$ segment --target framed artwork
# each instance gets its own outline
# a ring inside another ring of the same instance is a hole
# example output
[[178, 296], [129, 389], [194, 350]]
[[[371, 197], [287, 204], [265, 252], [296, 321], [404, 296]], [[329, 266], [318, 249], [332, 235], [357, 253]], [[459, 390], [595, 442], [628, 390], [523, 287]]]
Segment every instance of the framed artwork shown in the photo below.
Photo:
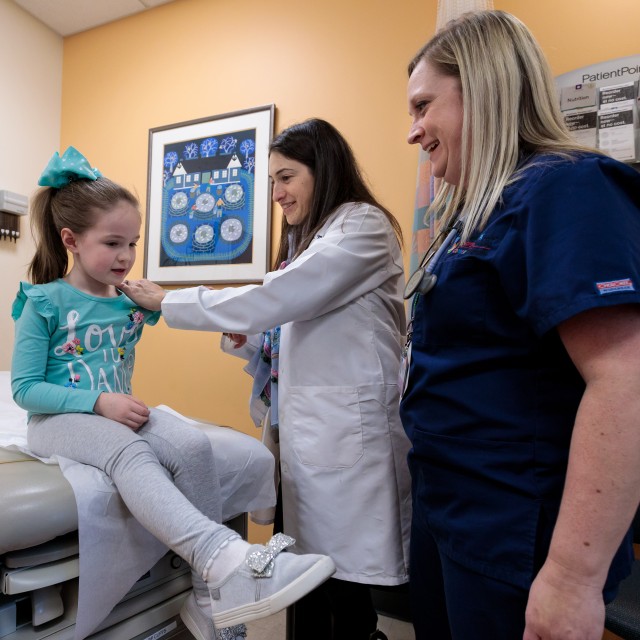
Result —
[[259, 107], [150, 129], [144, 269], [144, 277], [161, 284], [205, 284], [251, 282], [262, 280], [268, 268], [270, 239], [271, 202], [268, 171], [268, 149], [273, 135], [274, 105]]

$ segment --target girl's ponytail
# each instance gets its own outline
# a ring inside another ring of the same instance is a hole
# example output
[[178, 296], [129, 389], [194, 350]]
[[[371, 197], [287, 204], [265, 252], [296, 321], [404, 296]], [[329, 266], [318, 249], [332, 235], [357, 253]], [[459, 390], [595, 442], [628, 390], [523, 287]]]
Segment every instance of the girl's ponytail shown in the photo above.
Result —
[[53, 201], [59, 189], [48, 187], [43, 187], [35, 194], [31, 202], [31, 228], [36, 244], [35, 254], [28, 268], [28, 274], [30, 281], [34, 284], [44, 284], [65, 276], [68, 268], [68, 253], [62, 242], [59, 230], [54, 222]]

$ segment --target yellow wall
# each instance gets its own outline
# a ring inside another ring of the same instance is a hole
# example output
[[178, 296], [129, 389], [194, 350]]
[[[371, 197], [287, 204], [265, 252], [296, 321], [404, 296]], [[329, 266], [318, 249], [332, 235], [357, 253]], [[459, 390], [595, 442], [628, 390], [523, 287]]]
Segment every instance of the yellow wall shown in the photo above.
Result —
[[[378, 196], [398, 217], [410, 242], [417, 150], [404, 143], [409, 122], [405, 99], [406, 63], [434, 30], [437, 0], [321, 0], [317, 2], [246, 0], [242, 3], [219, 0], [180, 0], [64, 40], [63, 98], [61, 148], [73, 143], [111, 178], [137, 190], [144, 207], [146, 196], [148, 128], [271, 103], [276, 104], [276, 130], [307, 117], [318, 116], [329, 120], [346, 134]], [[219, 335], [170, 330], [163, 323], [147, 332], [139, 350], [134, 386], [136, 394], [152, 405], [164, 403], [184, 413], [258, 435], [246, 412], [250, 383], [240, 360], [219, 353]], [[603, 10], [601, 3], [587, 0], [500, 0], [495, 6], [512, 12], [529, 24], [548, 54], [555, 74], [600, 61], [638, 53], [639, 3], [635, 0], [609, 0]], [[142, 275], [142, 249], [132, 277]], [[274, 209], [273, 229], [279, 229], [280, 211]]]
[[640, 53], [640, 33], [637, 28], [640, 23], [640, 2], [636, 0], [494, 0], [494, 7], [514, 14], [530, 28], [543, 48], [555, 75], [559, 75], [575, 69], [596, 63]]

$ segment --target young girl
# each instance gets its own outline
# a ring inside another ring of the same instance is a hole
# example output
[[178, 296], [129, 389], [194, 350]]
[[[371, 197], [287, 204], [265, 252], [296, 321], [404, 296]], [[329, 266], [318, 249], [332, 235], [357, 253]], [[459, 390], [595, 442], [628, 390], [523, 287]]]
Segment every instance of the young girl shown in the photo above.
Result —
[[[218, 510], [214, 456], [207, 436], [162, 411], [151, 409], [130, 394], [135, 348], [145, 324], [156, 324], [159, 314], [139, 307], [116, 288], [133, 266], [141, 223], [138, 202], [129, 191], [102, 176], [71, 146], [61, 158], [56, 152], [38, 182], [43, 188], [33, 197], [31, 214], [37, 249], [28, 271], [32, 284], [22, 283], [13, 308], [16, 336], [12, 367], [12, 388], [15, 401], [29, 412], [28, 443], [35, 455], [46, 457], [58, 455], [100, 468], [111, 478], [132, 514], [149, 531], [191, 565], [194, 589], [181, 611], [182, 620], [198, 640], [211, 640], [215, 635], [212, 619], [219, 628], [263, 617], [284, 608], [327, 579], [335, 571], [331, 558], [319, 555], [276, 554], [294, 541], [279, 536], [266, 547], [245, 543], [236, 533], [215, 521]], [[73, 266], [68, 270], [68, 253], [73, 254]]]

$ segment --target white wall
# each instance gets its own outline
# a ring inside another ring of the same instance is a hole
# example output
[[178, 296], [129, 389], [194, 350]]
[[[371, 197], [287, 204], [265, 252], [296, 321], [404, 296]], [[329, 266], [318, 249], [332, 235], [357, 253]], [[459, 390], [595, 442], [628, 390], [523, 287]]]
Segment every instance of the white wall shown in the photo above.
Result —
[[[58, 149], [60, 139], [63, 41], [61, 37], [9, 0], [0, 0], [0, 188], [29, 197], [34, 191], [41, 171], [54, 151]], [[16, 243], [0, 240], [0, 370], [9, 369], [13, 347], [13, 322], [10, 316], [11, 306], [20, 280], [25, 279], [26, 268], [33, 253], [28, 217], [21, 217], [21, 237]]]

